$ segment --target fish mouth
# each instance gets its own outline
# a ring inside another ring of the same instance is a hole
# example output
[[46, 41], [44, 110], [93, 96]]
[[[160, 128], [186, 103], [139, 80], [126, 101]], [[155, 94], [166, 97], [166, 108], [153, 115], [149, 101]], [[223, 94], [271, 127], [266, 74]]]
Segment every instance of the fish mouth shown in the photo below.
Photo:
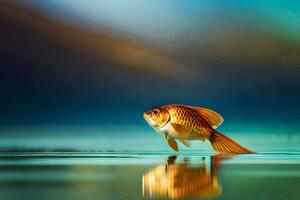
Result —
[[149, 118], [148, 120], [147, 113], [145, 111], [143, 114], [143, 118], [148, 122]]
[[148, 118], [149, 115], [146, 111], [145, 113], [144, 111], [143, 116], [146, 122], [150, 125], [151, 125], [151, 121], [149, 117]]

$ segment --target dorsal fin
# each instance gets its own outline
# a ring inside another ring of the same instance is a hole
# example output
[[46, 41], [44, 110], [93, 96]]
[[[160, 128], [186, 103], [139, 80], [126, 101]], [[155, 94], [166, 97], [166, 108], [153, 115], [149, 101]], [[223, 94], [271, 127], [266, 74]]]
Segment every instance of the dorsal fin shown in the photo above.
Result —
[[193, 106], [186, 106], [194, 110], [206, 120], [214, 129], [216, 128], [224, 122], [222, 121], [224, 121], [222, 116], [216, 112], [210, 109], [201, 107]]

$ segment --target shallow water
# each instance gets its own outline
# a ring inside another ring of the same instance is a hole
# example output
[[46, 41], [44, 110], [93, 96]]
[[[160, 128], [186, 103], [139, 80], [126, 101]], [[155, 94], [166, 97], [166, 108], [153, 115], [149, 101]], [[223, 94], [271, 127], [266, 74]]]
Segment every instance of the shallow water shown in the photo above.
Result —
[[132, 200], [149, 199], [255, 199], [299, 199], [300, 191], [300, 136], [298, 131], [285, 132], [278, 129], [269, 134], [270, 130], [262, 131], [248, 128], [225, 129], [221, 131], [250, 149], [260, 153], [248, 155], [240, 155], [231, 157], [214, 155], [210, 144], [206, 142], [192, 141], [192, 147], [188, 148], [179, 143], [180, 153], [175, 157], [173, 152], [167, 145], [165, 140], [150, 129], [143, 129], [128, 127], [116, 128], [80, 127], [71, 128], [52, 127], [36, 128], [16, 127], [1, 129], [0, 140], [0, 199], [61, 199], [65, 200], [88, 199], [128, 199]]
[[167, 152], [107, 152], [97, 153], [75, 152], [39, 153], [25, 152], [21, 153], [11, 152], [1, 152], [0, 157], [0, 199], [129, 199], [189, 199], [193, 198], [198, 199], [208, 198], [225, 199], [299, 199], [300, 193], [299, 187], [300, 183], [300, 154], [296, 152], [263, 153], [250, 155], [227, 156], [215, 155], [203, 152], [183, 152], [175, 156]]

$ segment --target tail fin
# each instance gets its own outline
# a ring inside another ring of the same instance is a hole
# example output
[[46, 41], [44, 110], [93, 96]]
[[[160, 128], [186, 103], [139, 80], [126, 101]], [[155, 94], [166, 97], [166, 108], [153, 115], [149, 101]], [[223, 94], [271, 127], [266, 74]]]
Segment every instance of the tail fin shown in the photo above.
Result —
[[216, 131], [215, 131], [213, 135], [210, 139], [212, 146], [215, 150], [221, 153], [241, 154], [251, 153], [255, 153], [254, 152], [245, 148], [234, 141], [228, 137]]

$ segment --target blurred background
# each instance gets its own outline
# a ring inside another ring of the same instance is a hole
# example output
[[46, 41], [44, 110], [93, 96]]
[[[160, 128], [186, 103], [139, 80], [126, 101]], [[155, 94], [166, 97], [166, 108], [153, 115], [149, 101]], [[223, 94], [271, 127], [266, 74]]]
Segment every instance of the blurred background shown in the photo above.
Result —
[[[0, 6], [0, 150], [78, 150], [95, 151], [154, 150], [169, 151], [165, 141], [149, 128], [141, 114], [152, 107], [172, 103], [197, 105], [211, 108], [222, 114], [225, 120], [219, 130], [257, 151], [300, 150], [300, 2], [279, 0], [254, 1], [218, 0], [211, 1], [149, 0], [144, 1], [134, 0], [95, 0], [91, 1], [75, 0], [40, 0], [1, 0]], [[194, 150], [210, 149], [209, 145], [196, 142]]]

